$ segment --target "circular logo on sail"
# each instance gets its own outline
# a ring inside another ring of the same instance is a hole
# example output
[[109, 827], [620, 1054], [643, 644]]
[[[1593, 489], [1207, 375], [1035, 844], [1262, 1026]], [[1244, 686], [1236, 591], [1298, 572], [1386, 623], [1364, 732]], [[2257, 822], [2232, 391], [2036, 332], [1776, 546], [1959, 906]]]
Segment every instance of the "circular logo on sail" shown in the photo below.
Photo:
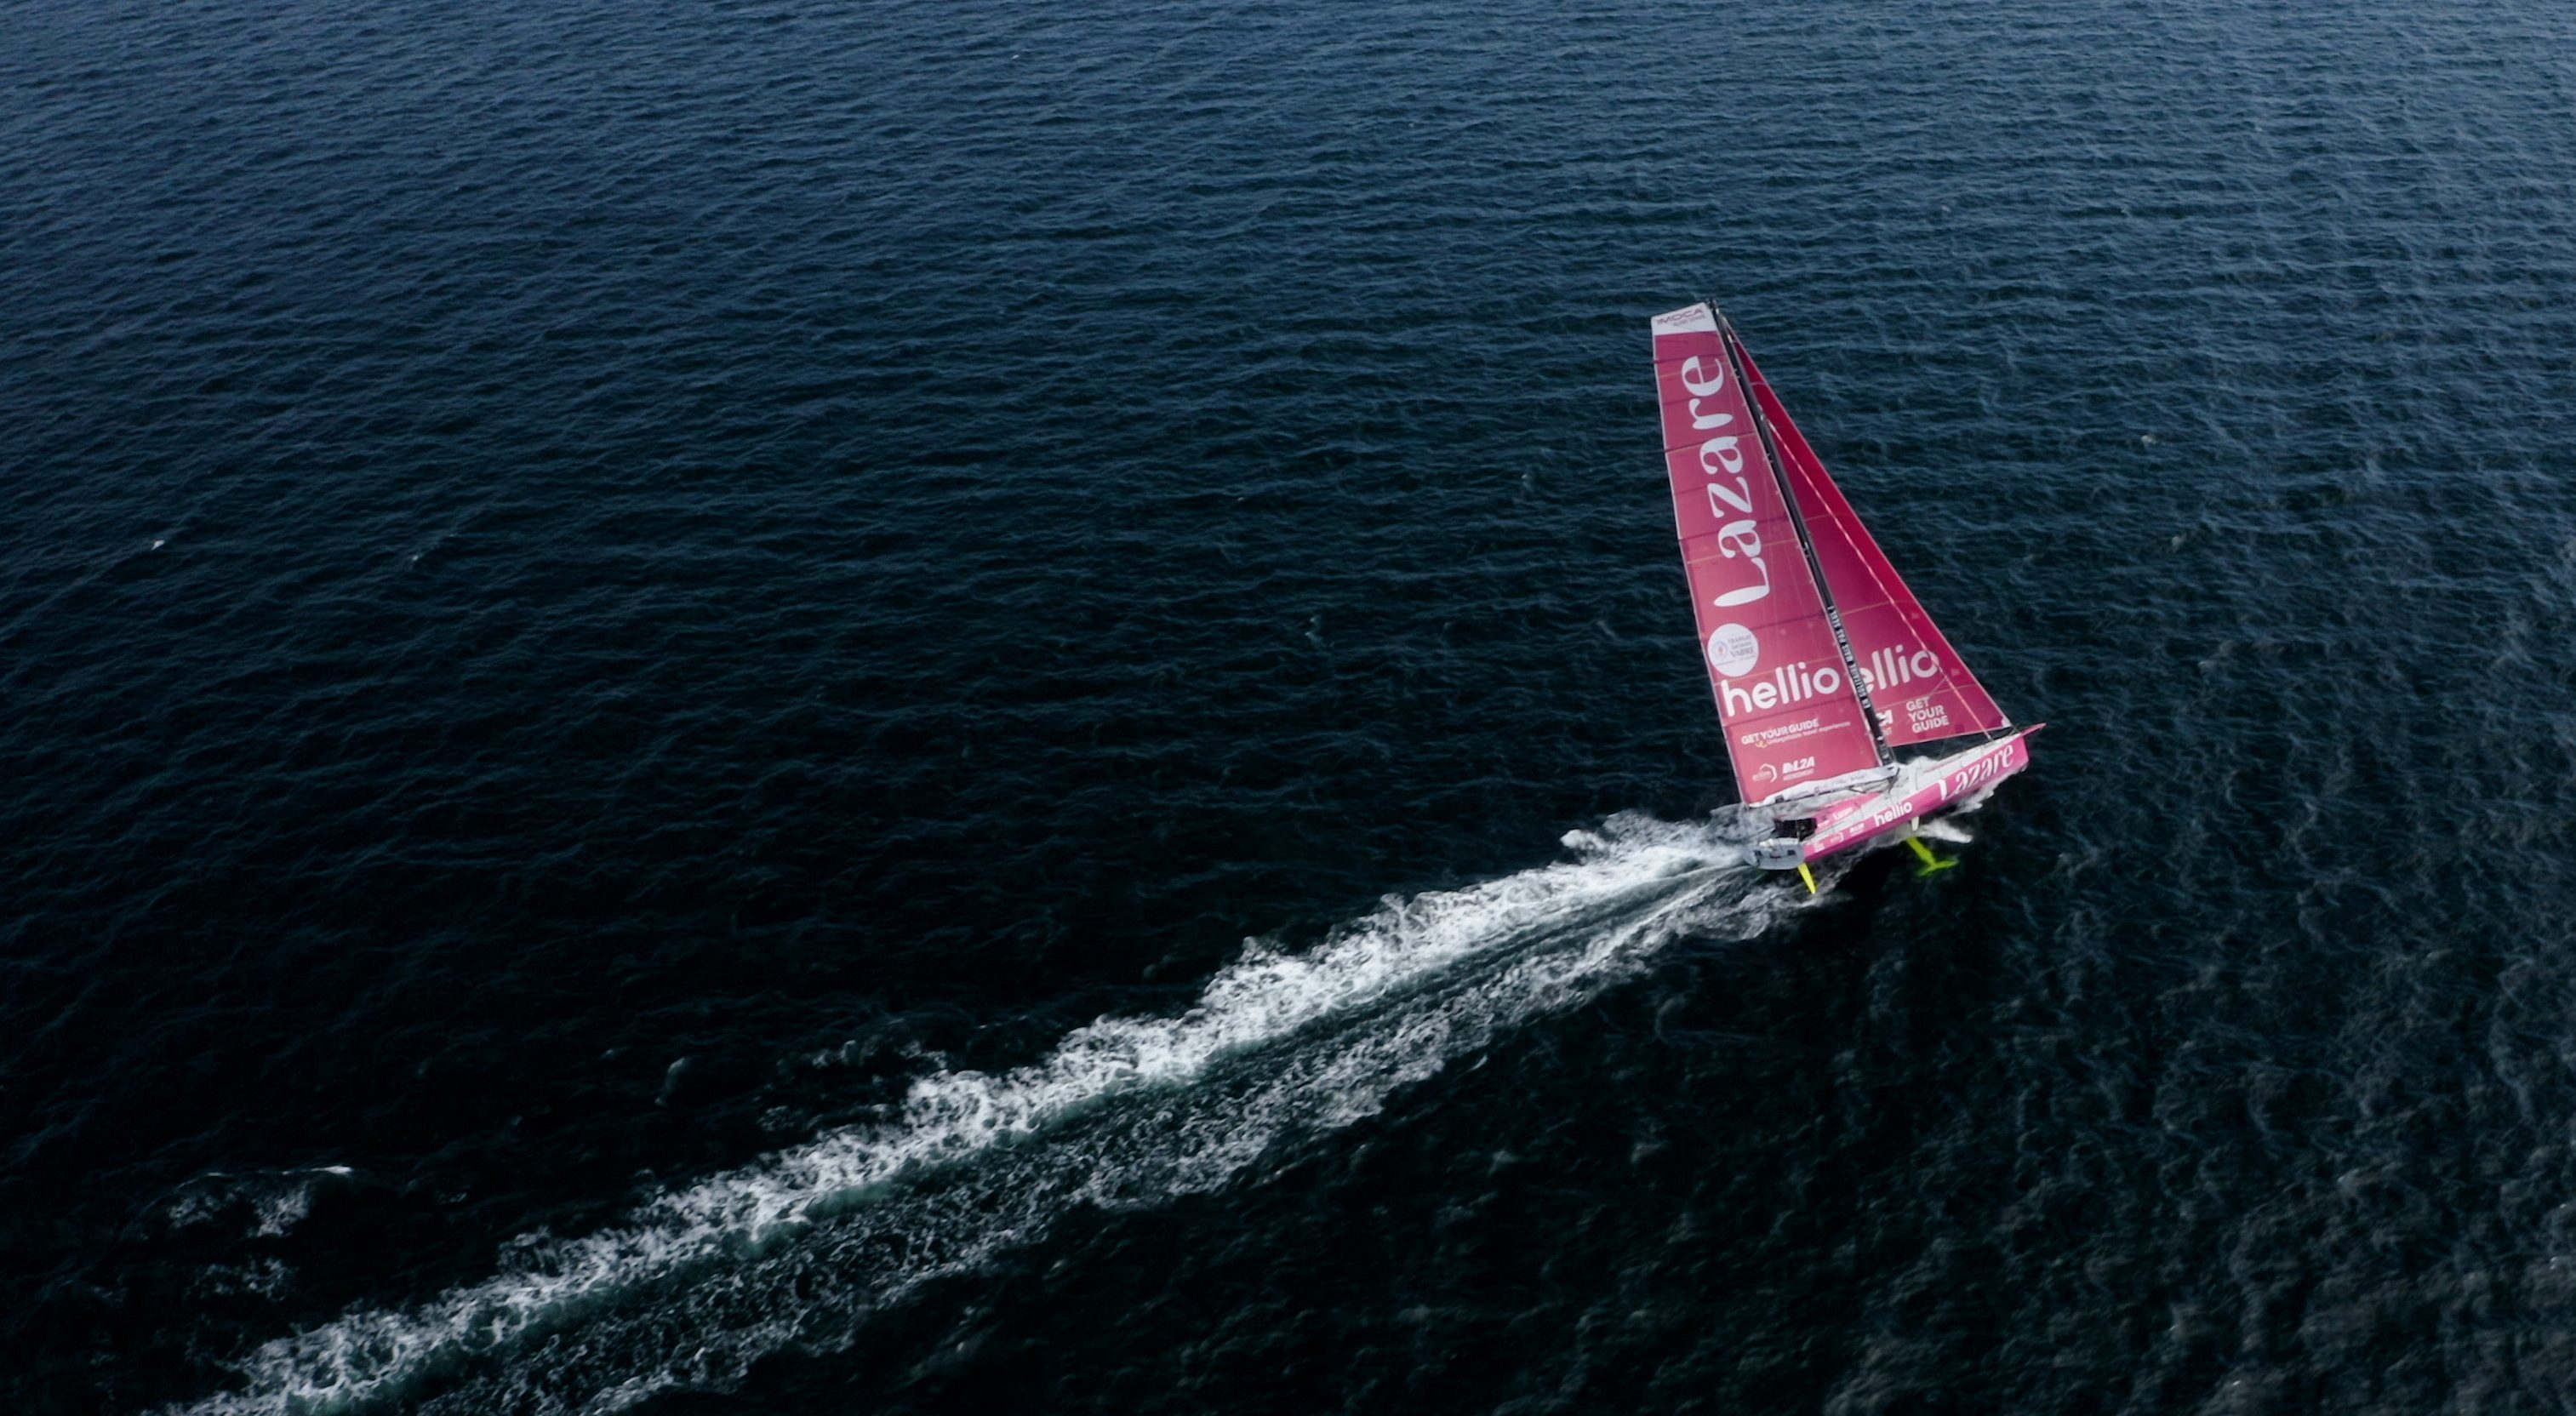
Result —
[[1758, 661], [1759, 645], [1755, 635], [1741, 624], [1729, 623], [1718, 626], [1708, 637], [1706, 649], [1709, 662], [1721, 676], [1730, 678], [1741, 677], [1750, 672]]

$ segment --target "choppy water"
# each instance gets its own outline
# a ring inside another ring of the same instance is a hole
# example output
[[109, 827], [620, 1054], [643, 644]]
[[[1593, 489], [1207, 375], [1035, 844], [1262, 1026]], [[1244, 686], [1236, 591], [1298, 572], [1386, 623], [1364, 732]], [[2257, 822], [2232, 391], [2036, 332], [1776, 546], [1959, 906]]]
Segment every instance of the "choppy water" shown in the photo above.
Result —
[[[35, 0], [0, 28], [0, 1394], [23, 1411], [227, 1412], [2561, 1410], [2576, 1400], [2576, 792], [2576, 18], [2554, 7], [2263, 15], [2232, 6], [1390, 6], [78, 6]], [[1730, 864], [1723, 770], [1662, 499], [1644, 317], [1717, 295], [1896, 561], [2009, 710], [2054, 725], [1933, 880], [1867, 858], [1813, 906]]]

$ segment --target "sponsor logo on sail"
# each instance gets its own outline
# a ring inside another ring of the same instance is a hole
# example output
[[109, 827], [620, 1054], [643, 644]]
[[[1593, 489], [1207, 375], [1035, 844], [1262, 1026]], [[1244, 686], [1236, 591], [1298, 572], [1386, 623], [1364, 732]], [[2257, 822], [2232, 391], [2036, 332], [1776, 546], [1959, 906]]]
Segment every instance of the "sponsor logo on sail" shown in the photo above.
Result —
[[[1756, 521], [1752, 479], [1747, 473], [1743, 430], [1708, 437], [1697, 450], [1697, 465], [1710, 479], [1706, 489], [1712, 513], [1722, 522], [1714, 536], [1721, 557], [1742, 560], [1759, 579], [1715, 597], [1718, 608], [1731, 608], [1766, 598], [1772, 586]], [[1703, 403], [1714, 403], [1727, 386], [1727, 366], [1724, 357], [1694, 356], [1683, 361], [1677, 376], [1690, 397], [1684, 407], [1695, 432], [1713, 432], [1736, 423], [1736, 413], [1721, 407], [1703, 408]]]
[[1840, 690], [1845, 685], [1841, 670], [1830, 665], [1812, 668], [1804, 661], [1775, 669], [1770, 676], [1741, 685], [1727, 677], [1718, 680], [1722, 717], [1730, 722], [1745, 716], [1805, 702]]
[[1759, 656], [1759, 641], [1750, 629], [1738, 623], [1724, 623], [1710, 633], [1707, 642], [1708, 659], [1713, 668], [1723, 677], [1739, 677], [1749, 674], [1757, 664]]
[[1784, 724], [1775, 724], [1747, 730], [1737, 736], [1736, 741], [1745, 748], [1767, 750], [1778, 744], [1816, 735], [1823, 730], [1822, 720], [1816, 716]]
[[1702, 303], [1671, 311], [1653, 318], [1651, 322], [1652, 333], [1658, 336], [1694, 332], [1714, 332], [1716, 327], [1713, 314], [1707, 305]]
[[1865, 687], [1873, 694], [1919, 680], [1933, 679], [1941, 674], [1941, 660], [1930, 651], [1912, 646], [1890, 646], [1875, 650], [1859, 671]]
[[1897, 703], [1890, 701], [1876, 710], [1881, 730], [1894, 734], [1902, 711], [1906, 733], [1916, 739], [1947, 734], [1952, 729], [1947, 705], [1935, 700], [1944, 668], [1938, 655], [1917, 646], [1902, 644], [1875, 649], [1858, 671], [1861, 681], [1876, 701], [1891, 690], [1906, 685], [1919, 685], [1926, 691]]

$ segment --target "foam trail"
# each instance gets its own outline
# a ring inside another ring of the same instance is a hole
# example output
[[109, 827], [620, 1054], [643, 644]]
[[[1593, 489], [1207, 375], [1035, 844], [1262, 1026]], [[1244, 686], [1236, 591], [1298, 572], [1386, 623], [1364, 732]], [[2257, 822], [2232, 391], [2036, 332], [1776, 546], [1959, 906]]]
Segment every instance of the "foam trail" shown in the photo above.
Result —
[[1624, 815], [1566, 838], [1574, 858], [1468, 888], [1394, 899], [1298, 955], [1253, 940], [1179, 1018], [1103, 1019], [1073, 1032], [1044, 1060], [999, 1076], [951, 1071], [915, 1082], [898, 1121], [848, 1128], [652, 1200], [613, 1227], [585, 1237], [523, 1246], [512, 1268], [412, 1309], [361, 1311], [261, 1347], [241, 1365], [247, 1386], [183, 1408], [194, 1416], [351, 1410], [400, 1401], [430, 1411], [559, 1413], [612, 1411], [672, 1385], [728, 1384], [770, 1351], [846, 1346], [870, 1309], [1040, 1235], [1075, 1205], [1141, 1206], [1220, 1186], [1284, 1137], [1343, 1127], [1513, 1023], [1575, 1003], [1631, 972], [1655, 946], [1683, 931], [1749, 937], [1795, 897], [1754, 887], [1729, 828]]

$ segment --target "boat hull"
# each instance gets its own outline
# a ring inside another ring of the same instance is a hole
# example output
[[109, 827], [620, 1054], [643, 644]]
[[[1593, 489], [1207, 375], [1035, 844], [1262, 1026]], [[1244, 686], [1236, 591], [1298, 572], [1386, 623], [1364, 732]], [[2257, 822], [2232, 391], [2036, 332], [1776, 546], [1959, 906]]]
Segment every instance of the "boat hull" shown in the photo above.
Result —
[[1842, 804], [1819, 816], [1815, 833], [1803, 842], [1802, 860], [1809, 863], [1861, 846], [1876, 837], [1907, 828], [1924, 817], [1984, 791], [2029, 765], [2027, 739], [2035, 726], [1998, 740], [1924, 765], [1909, 784], [1877, 797]]
[[2036, 725], [1946, 757], [1911, 764], [1901, 779], [1887, 791], [1835, 804], [1816, 815], [1816, 831], [1801, 842], [1784, 837], [1759, 842], [1747, 848], [1747, 862], [1766, 869], [1791, 870], [1859, 847], [1878, 837], [1907, 830], [1923, 818], [1980, 794], [2029, 764], [2027, 738], [2042, 725]]

